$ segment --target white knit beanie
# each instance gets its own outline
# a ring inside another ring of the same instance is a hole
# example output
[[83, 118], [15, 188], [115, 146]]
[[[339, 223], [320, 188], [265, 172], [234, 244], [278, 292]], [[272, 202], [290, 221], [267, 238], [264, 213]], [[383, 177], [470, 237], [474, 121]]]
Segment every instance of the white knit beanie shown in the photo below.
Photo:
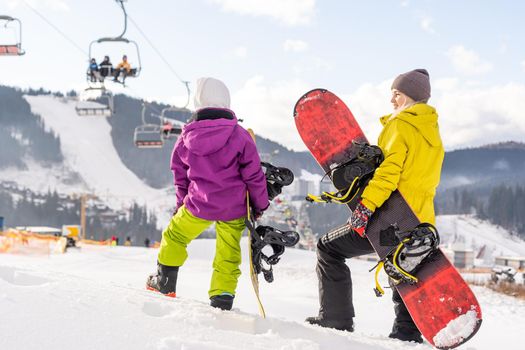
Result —
[[197, 79], [197, 85], [194, 100], [195, 109], [199, 109], [212, 107], [219, 108], [230, 108], [230, 94], [228, 89], [225, 84], [221, 81], [217, 79], [209, 77], [205, 77]]

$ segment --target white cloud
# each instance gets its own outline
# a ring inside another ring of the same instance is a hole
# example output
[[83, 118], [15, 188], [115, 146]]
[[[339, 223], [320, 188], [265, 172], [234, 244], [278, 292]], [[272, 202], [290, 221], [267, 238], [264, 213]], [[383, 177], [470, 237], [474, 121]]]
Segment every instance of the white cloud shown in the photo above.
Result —
[[390, 88], [392, 83], [392, 79], [375, 84], [367, 83], [362, 85], [353, 93], [340, 96], [350, 109], [357, 120], [370, 143], [376, 144], [382, 126], [379, 121], [379, 117], [388, 114], [392, 112], [392, 107], [390, 102], [391, 96]]
[[467, 83], [458, 83], [443, 89], [435, 89], [432, 101], [436, 105], [440, 118], [441, 132], [446, 148], [466, 147], [511, 140], [525, 142], [525, 120], [522, 113], [525, 108], [525, 85], [521, 84], [509, 83], [504, 85], [484, 86], [473, 86]]
[[286, 147], [298, 150], [304, 150], [306, 149], [296, 130], [293, 117], [293, 109], [296, 102], [300, 96], [309, 90], [309, 85], [303, 81], [292, 81], [272, 83], [267, 83], [262, 75], [258, 75], [247, 80], [240, 90], [236, 91], [232, 94], [232, 108], [240, 119], [244, 119], [243, 126], [252, 128], [256, 134], [278, 142]]
[[263, 16], [268, 16], [282, 22], [287, 25], [292, 26], [304, 24], [308, 24], [314, 16], [316, 0], [212, 0], [212, 2], [219, 4], [224, 11], [237, 13], [242, 15]]
[[525, 60], [523, 60], [522, 62], [521, 60], [521, 65], [524, 71], [525, 71]]
[[232, 60], [242, 60], [248, 57], [248, 48], [244, 46], [236, 46], [238, 47], [230, 48], [223, 53], [222, 56], [223, 59], [231, 61]]
[[239, 58], [246, 58], [248, 53], [248, 52], [247, 48], [243, 46], [238, 46], [240, 47], [235, 48], [233, 52], [234, 56], [238, 57]]
[[429, 17], [423, 17], [422, 19], [421, 17], [420, 24], [421, 28], [426, 32], [432, 34], [436, 34], [436, 32], [432, 25], [433, 23], [433, 19]]
[[331, 62], [326, 60], [319, 57], [307, 57], [297, 61], [291, 68], [293, 72], [297, 75], [305, 75], [312, 72], [329, 71], [333, 70], [334, 66]]
[[[445, 148], [451, 149], [475, 146], [511, 140], [525, 142], [525, 119], [522, 114], [525, 109], [525, 84], [510, 83], [502, 85], [492, 85], [488, 86], [483, 84], [463, 81], [457, 78], [443, 78], [432, 81], [432, 97], [429, 103], [438, 110], [440, 129]], [[390, 113], [392, 109], [390, 102], [390, 87], [392, 80], [388, 80], [377, 84], [367, 83], [358, 88], [355, 92], [348, 94], [342, 94], [341, 97], [349, 107], [358, 121], [370, 142], [375, 143], [382, 127], [378, 121], [380, 116]]]
[[301, 40], [296, 40], [288, 39], [283, 43], [283, 47], [284, 51], [300, 52], [304, 51], [308, 49], [308, 43], [305, 42]]
[[408, 7], [410, 3], [410, 1], [408, 0], [405, 0], [401, 1], [400, 5], [403, 7]]
[[[476, 146], [511, 140], [525, 142], [525, 119], [522, 115], [525, 108], [525, 84], [510, 83], [503, 85], [489, 86], [462, 81], [456, 78], [444, 78], [433, 81], [432, 97], [429, 103], [438, 110], [441, 135], [446, 149], [452, 149]], [[306, 150], [297, 132], [292, 115], [294, 104], [302, 94], [314, 87], [310, 84], [300, 80], [289, 82], [269, 83], [261, 76], [255, 76], [245, 82], [242, 88], [234, 93], [232, 98], [233, 108], [239, 117], [244, 119], [243, 126], [253, 128], [257, 134], [278, 142], [289, 148], [297, 150]], [[390, 87], [392, 79], [375, 84], [366, 83], [353, 92], [337, 93], [348, 106], [358, 121], [370, 142], [375, 144], [382, 127], [378, 119], [392, 111], [390, 100]]]
[[469, 50], [461, 45], [457, 45], [452, 47], [448, 50], [446, 54], [449, 58], [455, 68], [461, 73], [469, 75], [477, 75], [485, 73], [492, 70], [493, 66], [490, 62], [482, 60], [475, 51]]

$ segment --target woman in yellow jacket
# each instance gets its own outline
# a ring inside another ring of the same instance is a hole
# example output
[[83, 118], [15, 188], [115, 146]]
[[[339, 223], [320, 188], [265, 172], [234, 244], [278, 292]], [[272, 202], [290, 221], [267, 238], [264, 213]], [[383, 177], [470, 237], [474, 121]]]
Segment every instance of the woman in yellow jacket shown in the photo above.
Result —
[[[317, 270], [319, 285], [320, 311], [318, 316], [307, 318], [307, 322], [325, 327], [353, 331], [354, 310], [352, 300], [352, 284], [350, 272], [345, 262], [346, 259], [374, 252], [365, 234], [367, 224], [374, 211], [384, 203], [396, 189], [401, 193], [420, 221], [434, 224], [435, 216], [433, 200], [439, 182], [444, 153], [438, 125], [438, 116], [435, 109], [427, 104], [431, 91], [428, 72], [423, 69], [417, 69], [399, 75], [392, 84], [392, 102], [394, 109], [393, 113], [379, 119], [384, 127], [377, 142], [385, 157], [362, 194], [361, 199], [349, 220], [352, 230], [341, 236], [324, 236], [319, 240], [317, 253], [318, 257]], [[396, 317], [390, 337], [407, 341], [423, 342], [421, 336], [395, 288], [392, 288], [395, 313]]]

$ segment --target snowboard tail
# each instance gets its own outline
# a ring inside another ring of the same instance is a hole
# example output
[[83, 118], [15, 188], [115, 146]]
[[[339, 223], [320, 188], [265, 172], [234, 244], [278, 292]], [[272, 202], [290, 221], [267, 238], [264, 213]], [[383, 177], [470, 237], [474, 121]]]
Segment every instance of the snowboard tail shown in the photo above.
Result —
[[[256, 214], [254, 210], [251, 206], [249, 192], [247, 192], [247, 212], [245, 223], [248, 230], [248, 241], [250, 272], [250, 276], [261, 316], [265, 318], [266, 314], [260, 296], [258, 275], [262, 272], [264, 277], [267, 282], [273, 282], [273, 265], [277, 264], [286, 247], [292, 247], [299, 242], [299, 234], [294, 231], [282, 231], [269, 226], [257, 226], [256, 219]], [[282, 187], [291, 185], [294, 179], [293, 173], [290, 169], [282, 167], [278, 167], [266, 162], [261, 162], [261, 166], [264, 171], [267, 184], [268, 198], [271, 201], [282, 192]], [[268, 257], [262, 249], [269, 245], [274, 253]], [[253, 140], [255, 143], [255, 135], [252, 129], [247, 129]]]
[[[428, 342], [440, 349], [451, 349], [463, 344], [476, 333], [482, 322], [481, 309], [471, 289], [440, 249], [436, 249], [428, 258], [422, 262], [415, 273], [416, 283], [399, 283], [396, 287], [416, 325]], [[294, 108], [294, 117], [297, 129], [307, 148], [337, 189], [341, 190], [340, 182], [334, 174], [336, 169], [357, 156], [359, 152], [359, 145], [369, 143], [348, 107], [334, 94], [325, 89], [315, 89], [308, 92], [299, 99]], [[392, 246], [381, 244], [381, 232], [391, 229], [393, 225], [401, 231], [412, 230], [421, 223], [399, 191], [395, 190], [382, 206], [377, 209], [369, 221], [365, 235], [382, 261], [392, 250]], [[345, 203], [350, 211], [354, 210], [365, 184], [363, 184], [355, 195]], [[333, 230], [329, 234], [344, 234], [351, 229], [346, 224]]]

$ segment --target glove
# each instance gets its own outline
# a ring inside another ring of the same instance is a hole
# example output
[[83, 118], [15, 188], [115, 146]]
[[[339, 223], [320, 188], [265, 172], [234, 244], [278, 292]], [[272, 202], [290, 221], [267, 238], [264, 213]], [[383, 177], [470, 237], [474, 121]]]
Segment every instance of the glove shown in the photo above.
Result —
[[357, 205], [350, 218], [348, 222], [352, 230], [361, 236], [361, 237], [365, 237], [365, 231], [369, 220], [373, 213], [373, 212], [364, 205], [360, 199]]
[[254, 214], [254, 218], [256, 221], [260, 219], [262, 217], [263, 213], [263, 211], [255, 211]]

